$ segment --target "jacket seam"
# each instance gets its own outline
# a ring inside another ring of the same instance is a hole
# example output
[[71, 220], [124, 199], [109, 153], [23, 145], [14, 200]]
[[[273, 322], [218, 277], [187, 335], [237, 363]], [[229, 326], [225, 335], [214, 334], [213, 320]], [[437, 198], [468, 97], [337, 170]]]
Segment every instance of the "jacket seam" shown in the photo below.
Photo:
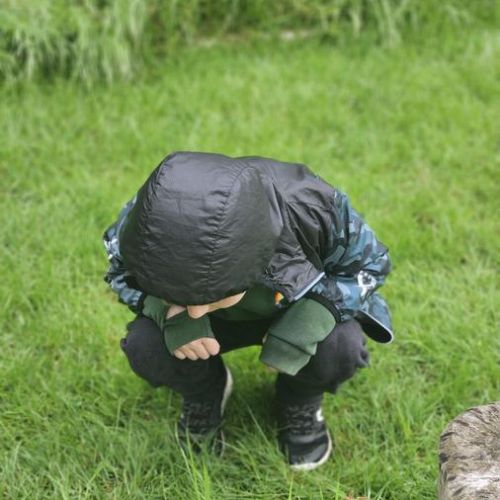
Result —
[[207, 291], [213, 267], [213, 256], [220, 240], [220, 227], [223, 220], [224, 215], [226, 212], [226, 208], [235, 185], [237, 181], [244, 172], [249, 169], [254, 168], [251, 166], [245, 166], [241, 171], [237, 173], [232, 182], [230, 187], [226, 194], [226, 198], [223, 203], [217, 216], [217, 224], [215, 232], [213, 239], [214, 242], [211, 248], [209, 260], [209, 266], [207, 270], [207, 275], [204, 286]]
[[[315, 203], [311, 203], [307, 202], [307, 206], [315, 207], [321, 209], [325, 209], [325, 206], [320, 204]], [[304, 204], [299, 202], [293, 201], [285, 201], [290, 205], [304, 205]]]

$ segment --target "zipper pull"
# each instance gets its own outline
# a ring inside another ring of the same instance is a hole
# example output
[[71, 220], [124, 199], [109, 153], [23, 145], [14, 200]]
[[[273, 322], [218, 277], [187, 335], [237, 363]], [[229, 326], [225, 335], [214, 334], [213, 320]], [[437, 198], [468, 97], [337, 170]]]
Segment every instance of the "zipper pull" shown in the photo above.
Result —
[[279, 309], [282, 309], [288, 305], [288, 304], [282, 293], [278, 291], [276, 291], [274, 297], [275, 306]]

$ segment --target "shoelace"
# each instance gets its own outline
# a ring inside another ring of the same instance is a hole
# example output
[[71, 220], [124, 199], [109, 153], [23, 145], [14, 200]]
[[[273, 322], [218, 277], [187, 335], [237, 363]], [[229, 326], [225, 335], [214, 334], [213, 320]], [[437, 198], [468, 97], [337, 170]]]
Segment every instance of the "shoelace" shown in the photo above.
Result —
[[213, 403], [209, 402], [204, 402], [186, 401], [185, 399], [181, 417], [181, 426], [186, 429], [195, 434], [203, 434], [208, 432], [214, 428], [214, 424], [211, 419], [212, 413], [212, 407]]
[[319, 409], [318, 405], [312, 405], [288, 405], [282, 409], [283, 423], [285, 428], [292, 434], [300, 435], [307, 434], [316, 430], [320, 427], [320, 424], [316, 417], [316, 414]]

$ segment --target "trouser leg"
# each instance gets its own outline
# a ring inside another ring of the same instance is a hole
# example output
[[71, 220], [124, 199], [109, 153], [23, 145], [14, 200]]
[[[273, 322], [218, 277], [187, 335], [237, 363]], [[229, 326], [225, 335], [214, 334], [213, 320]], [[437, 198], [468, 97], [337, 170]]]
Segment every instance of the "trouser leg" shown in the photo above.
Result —
[[325, 339], [318, 344], [316, 353], [305, 366], [294, 376], [279, 373], [276, 383], [276, 393], [278, 400], [285, 402], [296, 403], [308, 401], [320, 401], [324, 392], [335, 393], [340, 384], [352, 377], [358, 369], [367, 366], [369, 361], [369, 354], [365, 347], [366, 338], [359, 324], [355, 319], [343, 323], [339, 323]]
[[225, 370], [221, 356], [212, 356], [206, 360], [201, 359], [194, 361], [187, 359], [181, 360], [170, 354], [167, 349], [160, 328], [150, 319], [146, 317], [138, 317], [127, 325], [127, 336], [121, 340], [120, 345], [127, 357], [132, 370], [139, 376], [148, 382], [154, 387], [166, 386], [181, 394], [185, 398], [210, 399], [212, 395], [218, 393], [225, 377]]

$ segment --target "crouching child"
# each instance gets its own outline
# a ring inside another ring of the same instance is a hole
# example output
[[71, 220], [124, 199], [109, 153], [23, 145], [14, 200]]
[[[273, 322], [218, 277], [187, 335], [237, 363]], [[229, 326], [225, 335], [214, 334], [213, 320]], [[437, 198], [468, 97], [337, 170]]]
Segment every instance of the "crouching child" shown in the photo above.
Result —
[[332, 452], [332, 439], [320, 409], [324, 393], [335, 393], [337, 388], [369, 363], [365, 334], [377, 342], [387, 343], [393, 340], [389, 311], [378, 291], [391, 267], [387, 249], [352, 207], [347, 196], [320, 178], [304, 165], [257, 157], [233, 158], [213, 153], [175, 152], [164, 159], [120, 212], [117, 221], [103, 233], [110, 266], [104, 280], [137, 317], [128, 324], [121, 346], [134, 372], [155, 387], [167, 387], [181, 394], [184, 406], [176, 428], [180, 443], [208, 444], [214, 452], [221, 454], [224, 446], [223, 421], [224, 408], [232, 389], [232, 377], [222, 358], [225, 352], [254, 345], [261, 346], [260, 361], [276, 370], [275, 399], [278, 412], [278, 443], [293, 470], [310, 470], [324, 463]]

